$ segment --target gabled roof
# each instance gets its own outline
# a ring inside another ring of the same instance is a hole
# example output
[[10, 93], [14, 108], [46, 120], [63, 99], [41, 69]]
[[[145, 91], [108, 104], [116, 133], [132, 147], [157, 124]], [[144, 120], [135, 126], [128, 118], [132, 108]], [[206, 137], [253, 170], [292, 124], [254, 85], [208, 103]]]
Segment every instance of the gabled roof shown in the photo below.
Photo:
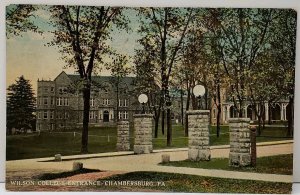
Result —
[[[92, 82], [94, 82], [100, 85], [105, 85], [103, 84], [108, 83], [111, 84], [114, 88], [114, 81], [115, 77], [111, 76], [92, 76]], [[125, 83], [129, 89], [130, 90], [131, 90], [135, 87], [134, 86], [135, 77], [125, 77], [121, 78], [121, 83]], [[81, 80], [80, 75], [68, 74], [67, 75], [71, 81], [75, 83]]]

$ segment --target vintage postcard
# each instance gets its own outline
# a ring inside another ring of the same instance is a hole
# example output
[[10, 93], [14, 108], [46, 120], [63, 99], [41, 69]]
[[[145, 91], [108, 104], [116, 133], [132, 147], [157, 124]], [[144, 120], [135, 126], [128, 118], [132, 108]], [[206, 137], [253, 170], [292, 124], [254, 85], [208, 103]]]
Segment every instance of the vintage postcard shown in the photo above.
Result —
[[117, 7], [103, 6], [10, 4], [6, 8], [6, 42], [7, 78], [6, 101], [7, 109], [6, 132], [6, 191], [77, 191], [154, 192], [237, 193], [288, 194], [292, 192], [294, 117], [295, 61], [297, 12], [293, 9], [255, 8], [157, 7]]

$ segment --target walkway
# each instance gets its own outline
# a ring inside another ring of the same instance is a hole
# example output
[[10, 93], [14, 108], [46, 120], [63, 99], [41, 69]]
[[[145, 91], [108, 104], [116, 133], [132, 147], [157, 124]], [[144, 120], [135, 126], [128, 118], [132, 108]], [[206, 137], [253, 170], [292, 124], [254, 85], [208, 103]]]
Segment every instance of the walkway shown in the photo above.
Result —
[[[207, 169], [181, 167], [161, 166], [157, 164], [161, 162], [161, 154], [169, 154], [172, 161], [187, 160], [187, 148], [180, 148], [178, 149], [155, 150], [152, 154], [134, 155], [132, 151], [126, 152], [117, 152], [97, 154], [81, 155], [69, 156], [63, 157], [64, 161], [60, 162], [49, 162], [49, 160], [53, 160], [53, 158], [45, 158], [10, 161], [6, 162], [8, 176], [13, 173], [18, 174], [18, 172], [26, 171], [39, 173], [47, 171], [64, 171], [71, 170], [72, 165], [75, 160], [83, 162], [85, 168], [97, 169], [109, 171], [120, 171], [124, 172], [143, 171], [151, 171], [173, 173], [187, 174], [203, 176], [238, 179], [257, 180], [275, 182], [283, 182], [288, 183], [292, 182], [292, 175], [265, 174], [244, 172], [231, 171]], [[293, 152], [293, 141], [279, 141], [281, 142], [263, 143], [259, 143], [257, 149], [258, 157], [265, 156], [269, 156], [283, 154], [289, 154]], [[229, 146], [213, 146], [211, 152], [212, 158], [228, 157], [229, 151]]]

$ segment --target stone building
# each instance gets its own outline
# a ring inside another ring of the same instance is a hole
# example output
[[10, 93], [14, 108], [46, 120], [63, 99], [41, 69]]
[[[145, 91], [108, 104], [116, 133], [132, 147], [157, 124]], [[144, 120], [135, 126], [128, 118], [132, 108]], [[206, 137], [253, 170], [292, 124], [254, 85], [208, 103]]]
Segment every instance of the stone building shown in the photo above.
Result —
[[[287, 99], [281, 99], [281, 100], [274, 103], [270, 104], [266, 101], [263, 106], [264, 106], [263, 110], [264, 110], [263, 116], [264, 120], [268, 122], [270, 121], [273, 123], [279, 122], [283, 122], [287, 121], [288, 117], [289, 109], [289, 103]], [[234, 102], [232, 101], [231, 100], [227, 90], [224, 87], [221, 91], [221, 124], [228, 124], [229, 119], [234, 118], [238, 118], [238, 113], [235, 108], [234, 106]], [[256, 121], [259, 119], [258, 118], [255, 112], [255, 108], [250, 101], [245, 100], [243, 108], [243, 112], [244, 118], [250, 118], [251, 121]], [[213, 100], [212, 99], [211, 106], [212, 104], [211, 111], [211, 122], [212, 124], [216, 124], [218, 110]], [[258, 109], [258, 105], [256, 105], [257, 107]]]
[[[82, 83], [79, 75], [70, 75], [62, 72], [52, 81], [38, 80], [37, 91], [37, 107], [36, 111], [37, 117], [37, 130], [44, 131], [59, 131], [78, 127], [82, 125], [83, 113], [83, 101], [82, 94], [79, 90]], [[114, 78], [110, 76], [92, 76], [92, 86], [90, 104], [90, 113], [89, 118], [90, 122], [90, 126], [111, 126], [116, 124], [117, 119], [126, 121], [133, 121], [133, 114], [140, 111], [140, 106], [134, 93], [134, 77], [126, 77], [122, 78], [119, 87], [119, 97], [117, 101], [116, 85], [114, 83]]]

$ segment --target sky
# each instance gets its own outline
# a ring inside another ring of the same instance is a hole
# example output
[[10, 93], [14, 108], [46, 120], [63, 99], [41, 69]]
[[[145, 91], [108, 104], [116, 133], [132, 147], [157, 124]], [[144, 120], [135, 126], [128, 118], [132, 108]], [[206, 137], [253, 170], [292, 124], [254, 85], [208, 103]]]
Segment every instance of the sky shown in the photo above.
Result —
[[[34, 92], [36, 92], [37, 83], [37, 79], [52, 80], [61, 72], [64, 71], [69, 74], [74, 74], [75, 70], [72, 68], [64, 69], [62, 68], [66, 65], [64, 61], [60, 59], [61, 55], [56, 47], [49, 47], [45, 45], [53, 39], [53, 34], [48, 30], [53, 30], [53, 27], [46, 22], [49, 21], [50, 13], [44, 9], [38, 9], [35, 13], [36, 17], [33, 21], [44, 31], [43, 35], [29, 31], [21, 34], [21, 36], [12, 36], [6, 40], [6, 74], [7, 78], [6, 87], [14, 83], [16, 79], [22, 75], [31, 82]], [[125, 13], [133, 19], [131, 23], [132, 32], [127, 33], [124, 31], [118, 32], [116, 31], [112, 34], [113, 40], [110, 45], [119, 52], [131, 56], [134, 54], [134, 49], [139, 45], [135, 42], [139, 37], [137, 33], [138, 24], [132, 12]], [[103, 67], [99, 75], [110, 75], [110, 72]]]

